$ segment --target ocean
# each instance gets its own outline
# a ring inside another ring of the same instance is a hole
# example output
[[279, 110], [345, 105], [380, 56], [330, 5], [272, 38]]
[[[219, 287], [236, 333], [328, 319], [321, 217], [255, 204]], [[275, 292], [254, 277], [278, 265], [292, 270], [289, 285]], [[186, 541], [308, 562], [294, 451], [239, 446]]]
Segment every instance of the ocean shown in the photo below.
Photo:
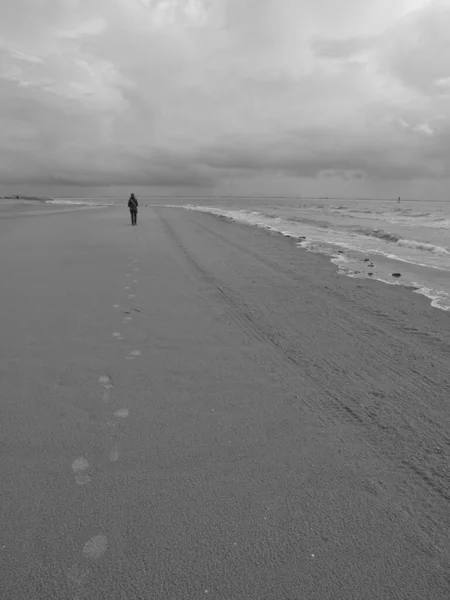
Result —
[[[238, 222], [278, 232], [295, 240], [300, 249], [326, 254], [344, 276], [376, 279], [387, 284], [407, 286], [429, 298], [433, 307], [450, 311], [450, 202], [420, 201], [389, 201], [376, 199], [256, 198], [221, 197], [195, 198], [170, 198], [140, 197], [140, 207], [155, 205], [174, 206], [221, 215]], [[112, 206], [125, 202], [123, 198], [83, 199], [53, 199], [54, 204], [76, 204], [92, 206]]]

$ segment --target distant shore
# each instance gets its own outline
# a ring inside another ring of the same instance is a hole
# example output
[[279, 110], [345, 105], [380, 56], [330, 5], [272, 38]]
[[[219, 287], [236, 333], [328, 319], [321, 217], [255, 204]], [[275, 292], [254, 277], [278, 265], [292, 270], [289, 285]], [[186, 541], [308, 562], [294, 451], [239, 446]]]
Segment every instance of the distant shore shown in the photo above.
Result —
[[6, 197], [0, 197], [0, 218], [9, 218], [25, 216], [31, 216], [46, 215], [58, 213], [84, 210], [94, 207], [66, 205], [55, 205], [51, 198], [41, 197], [34, 197], [16, 196]]
[[40, 202], [45, 202], [50, 201], [53, 199], [49, 197], [22, 196], [18, 195], [9, 195], [7, 196], [0, 196], [0, 201], [7, 200], [21, 201]]

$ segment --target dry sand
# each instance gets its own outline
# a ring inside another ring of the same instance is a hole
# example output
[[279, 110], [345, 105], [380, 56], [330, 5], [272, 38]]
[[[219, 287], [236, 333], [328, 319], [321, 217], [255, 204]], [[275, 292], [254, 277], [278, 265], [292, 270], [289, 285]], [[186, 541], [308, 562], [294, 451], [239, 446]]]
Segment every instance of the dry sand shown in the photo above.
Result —
[[448, 599], [450, 595], [449, 379], [450, 334], [448, 314], [429, 307], [427, 299], [399, 287], [345, 278], [323, 257], [302, 251], [286, 238], [181, 209], [141, 209], [137, 229], [129, 226], [128, 210], [94, 211], [0, 220], [0, 258], [2, 333], [0, 348], [0, 439], [1, 459], [0, 598], [7, 600], [186, 600], [204, 598], [219, 600], [304, 600]]

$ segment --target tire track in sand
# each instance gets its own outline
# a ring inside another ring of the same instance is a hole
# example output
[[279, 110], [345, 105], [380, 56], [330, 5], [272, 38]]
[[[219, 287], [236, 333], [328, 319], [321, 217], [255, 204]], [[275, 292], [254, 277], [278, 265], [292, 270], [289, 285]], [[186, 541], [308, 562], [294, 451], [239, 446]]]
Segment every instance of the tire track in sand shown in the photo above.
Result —
[[[358, 411], [357, 398], [348, 397], [344, 399], [328, 389], [324, 381], [304, 372], [306, 364], [302, 359], [305, 349], [299, 344], [290, 343], [285, 346], [273, 334], [277, 331], [276, 322], [264, 323], [264, 314], [256, 321], [255, 314], [259, 308], [253, 304], [250, 311], [235, 295], [234, 291], [228, 289], [218, 280], [216, 276], [203, 267], [186, 247], [172, 227], [163, 216], [158, 215], [167, 234], [179, 250], [190, 268], [192, 277], [196, 281], [200, 280], [207, 286], [204, 292], [200, 286], [197, 290], [209, 301], [214, 298], [218, 304], [225, 307], [225, 316], [233, 324], [251, 341], [258, 341], [265, 345], [265, 369], [278, 375], [281, 381], [287, 374], [293, 381], [297, 380], [301, 392], [295, 397], [302, 403], [307, 405], [319, 418], [325, 424], [333, 425], [337, 422], [352, 424], [358, 429], [363, 428], [374, 453], [387, 458], [394, 466], [401, 478], [399, 488], [406, 498], [415, 498], [419, 487], [430, 499], [422, 501], [423, 524], [419, 526], [425, 538], [443, 541], [439, 534], [443, 512], [442, 504], [433, 503], [432, 498], [446, 503], [450, 500], [448, 482], [430, 476], [424, 468], [400, 452], [397, 441], [392, 439], [392, 435], [396, 433], [381, 425], [373, 423]], [[436, 429], [420, 422], [421, 430], [427, 435], [436, 436]], [[407, 407], [401, 406], [399, 411], [408, 413], [411, 420], [415, 418], [414, 413], [408, 411]], [[317, 406], [322, 404], [322, 409], [318, 415]], [[267, 369], [267, 361], [271, 362], [271, 368]], [[449, 442], [446, 435], [442, 443]], [[353, 406], [349, 404], [349, 399], [354, 402]], [[380, 437], [384, 440], [380, 446]]]

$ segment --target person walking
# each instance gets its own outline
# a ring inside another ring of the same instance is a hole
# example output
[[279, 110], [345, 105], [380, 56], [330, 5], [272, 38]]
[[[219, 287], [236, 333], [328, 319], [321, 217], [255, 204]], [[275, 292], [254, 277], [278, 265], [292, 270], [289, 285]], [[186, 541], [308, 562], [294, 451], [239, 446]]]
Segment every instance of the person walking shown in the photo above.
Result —
[[132, 193], [128, 202], [128, 206], [130, 210], [131, 220], [131, 224], [136, 226], [137, 222], [138, 202], [136, 198], [135, 197], [134, 193]]

